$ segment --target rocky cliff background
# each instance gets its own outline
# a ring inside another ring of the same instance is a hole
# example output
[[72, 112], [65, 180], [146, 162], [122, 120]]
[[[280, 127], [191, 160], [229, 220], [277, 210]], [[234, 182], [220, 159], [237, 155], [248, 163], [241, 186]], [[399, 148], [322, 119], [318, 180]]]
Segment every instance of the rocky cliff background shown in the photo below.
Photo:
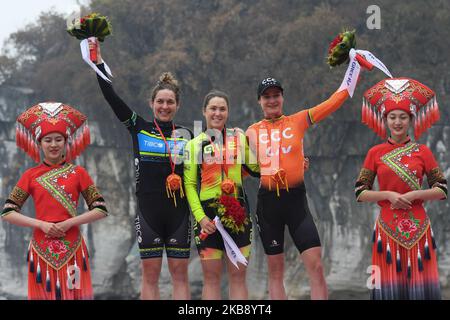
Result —
[[[256, 102], [256, 87], [259, 80], [269, 75], [281, 80], [285, 87], [285, 113], [289, 114], [325, 100], [340, 84], [346, 67], [331, 69], [324, 63], [328, 44], [343, 27], [357, 29], [357, 48], [370, 50], [383, 60], [394, 76], [412, 77], [435, 89], [441, 111], [441, 121], [418, 141], [429, 146], [449, 179], [450, 175], [450, 111], [450, 72], [448, 61], [450, 30], [450, 4], [446, 1], [425, 2], [417, 0], [407, 2], [377, 1], [381, 11], [381, 30], [369, 30], [366, 25], [368, 1], [326, 1], [214, 0], [210, 1], [190, 0], [93, 0], [89, 7], [83, 8], [84, 13], [94, 11], [109, 16], [114, 28], [114, 35], [106, 39], [103, 48], [103, 56], [113, 70], [115, 90], [143, 117], [152, 119], [147, 103], [150, 89], [161, 72], [171, 70], [182, 83], [182, 105], [176, 120], [191, 128], [194, 120], [201, 120], [201, 100], [211, 88], [224, 90], [231, 95], [231, 125], [245, 128], [263, 116]], [[14, 146], [15, 117], [35, 102], [60, 101], [75, 106], [88, 115], [93, 137], [92, 144], [77, 163], [86, 167], [107, 200], [111, 216], [83, 228], [91, 253], [94, 290], [97, 299], [135, 299], [139, 297], [140, 267], [133, 225], [136, 207], [130, 137], [104, 101], [92, 70], [82, 62], [77, 41], [65, 34], [65, 18], [48, 11], [35, 23], [11, 35], [0, 56], [0, 203], [4, 201], [22, 173], [34, 164]], [[367, 299], [366, 270], [370, 263], [370, 239], [374, 221], [378, 211], [375, 205], [355, 203], [353, 186], [367, 150], [380, 140], [360, 122], [360, 105], [363, 91], [384, 77], [381, 72], [364, 73], [353, 98], [334, 114], [308, 132], [305, 138], [305, 152], [312, 161], [306, 177], [309, 204], [321, 235], [326, 276], [332, 299]], [[0, 228], [0, 298], [24, 299], [27, 293], [25, 254], [31, 231], [2, 222]], [[427, 204], [437, 242], [441, 282], [446, 300], [450, 298], [450, 233], [449, 200]], [[288, 235], [285, 243], [286, 263], [285, 285], [290, 299], [308, 299], [309, 285], [305, 270]], [[267, 299], [267, 274], [265, 257], [256, 232], [248, 273], [250, 298]], [[202, 279], [200, 264], [194, 246], [189, 270], [193, 298], [200, 299]], [[170, 276], [164, 263], [160, 286], [162, 298], [171, 298]], [[247, 185], [254, 208], [256, 180], [248, 180]], [[34, 215], [31, 200], [22, 212]], [[224, 298], [227, 290], [225, 278], [223, 284]]]

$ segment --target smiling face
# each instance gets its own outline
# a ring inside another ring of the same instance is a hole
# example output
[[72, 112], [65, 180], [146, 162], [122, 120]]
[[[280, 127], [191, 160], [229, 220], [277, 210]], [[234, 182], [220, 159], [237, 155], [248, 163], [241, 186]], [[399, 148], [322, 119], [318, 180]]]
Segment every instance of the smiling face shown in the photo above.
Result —
[[271, 119], [279, 117], [282, 115], [282, 109], [284, 100], [282, 92], [278, 87], [270, 87], [265, 90], [258, 100], [263, 112], [266, 119]]
[[393, 110], [387, 114], [386, 120], [387, 122], [387, 127], [389, 128], [392, 138], [398, 141], [405, 139], [408, 134], [408, 130], [410, 126], [411, 119], [409, 114], [402, 110]]
[[172, 121], [177, 111], [179, 106], [177, 102], [175, 93], [171, 90], [167, 89], [162, 89], [157, 92], [154, 99], [151, 103], [151, 107], [154, 113], [155, 118], [160, 121], [165, 122]]
[[64, 136], [60, 133], [54, 132], [55, 133], [50, 133], [44, 136], [40, 141], [40, 145], [44, 154], [44, 158], [48, 163], [55, 164], [59, 163], [63, 160], [63, 156], [65, 144], [65, 140]]
[[205, 118], [208, 129], [213, 129], [222, 130], [226, 123], [228, 116], [228, 105], [225, 99], [221, 97], [212, 97], [209, 101], [203, 111], [203, 114]]

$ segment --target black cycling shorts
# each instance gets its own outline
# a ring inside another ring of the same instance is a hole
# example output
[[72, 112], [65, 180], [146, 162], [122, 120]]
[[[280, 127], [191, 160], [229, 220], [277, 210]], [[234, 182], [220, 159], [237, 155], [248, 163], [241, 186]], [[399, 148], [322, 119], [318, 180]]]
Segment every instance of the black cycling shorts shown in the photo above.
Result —
[[190, 254], [191, 227], [190, 222], [190, 213], [186, 199], [177, 198], [177, 207], [175, 207], [172, 198], [168, 198], [164, 192], [160, 194], [148, 194], [138, 196], [138, 204], [139, 208], [138, 213], [135, 219], [135, 226], [140, 255], [141, 259], [154, 258], [162, 257], [164, 249], [168, 258], [189, 258]]
[[273, 255], [283, 253], [284, 249], [284, 236], [285, 226], [286, 224], [294, 243], [300, 253], [308, 249], [321, 246], [319, 235], [308, 206], [305, 187], [301, 188], [290, 189], [288, 193], [286, 190], [280, 190], [280, 196], [278, 197], [276, 192], [267, 192], [258, 194], [257, 213], [256, 211], [257, 225], [266, 255]]
[[[195, 221], [194, 224], [194, 232], [196, 245], [199, 255], [202, 260], [215, 259], [221, 259], [224, 255], [225, 249], [222, 237], [219, 231], [217, 231], [207, 236], [206, 240], [201, 240], [199, 237], [201, 229], [200, 224]], [[252, 222], [247, 209], [248, 223], [245, 227], [244, 232], [234, 233], [227, 230], [229, 234], [234, 241], [241, 252], [247, 259], [250, 255], [250, 251], [252, 238]], [[206, 215], [212, 220], [215, 218], [215, 209], [208, 206], [213, 200], [202, 201], [202, 207]], [[242, 200], [240, 204], [245, 204]]]

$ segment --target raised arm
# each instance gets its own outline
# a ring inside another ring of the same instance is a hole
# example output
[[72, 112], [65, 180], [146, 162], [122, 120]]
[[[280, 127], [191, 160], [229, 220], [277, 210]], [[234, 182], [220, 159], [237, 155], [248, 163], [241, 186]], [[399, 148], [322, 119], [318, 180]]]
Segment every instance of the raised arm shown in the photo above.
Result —
[[320, 122], [338, 109], [339, 109], [349, 96], [347, 90], [341, 90], [343, 91], [336, 92], [331, 95], [329, 99], [328, 99], [316, 106], [308, 109], [308, 116], [310, 124], [314, 124]]
[[[127, 127], [129, 127], [135, 123], [137, 114], [118, 96], [113, 87], [112, 84], [104, 80], [104, 79], [97, 75], [97, 78], [99, 85], [104, 97], [107, 101], [115, 114], [120, 121]], [[97, 41], [97, 66], [105, 75], [107, 74], [105, 69], [101, 55], [100, 45]]]

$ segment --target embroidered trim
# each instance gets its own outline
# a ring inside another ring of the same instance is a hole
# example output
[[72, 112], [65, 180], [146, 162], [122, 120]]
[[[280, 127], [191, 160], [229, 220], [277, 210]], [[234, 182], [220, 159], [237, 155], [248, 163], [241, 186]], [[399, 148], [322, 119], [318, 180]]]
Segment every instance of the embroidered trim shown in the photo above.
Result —
[[75, 254], [80, 247], [82, 242], [81, 234], [78, 234], [77, 240], [71, 243], [63, 238], [59, 240], [52, 240], [57, 241], [68, 242], [65, 249], [69, 252], [63, 256], [60, 260], [60, 256], [54, 256], [54, 253], [50, 252], [49, 245], [43, 250], [35, 239], [32, 239], [32, 247], [40, 257], [48, 263], [53, 268], [57, 271], [61, 269]]
[[443, 186], [443, 184], [446, 188], [446, 180], [444, 175], [442, 171], [439, 167], [437, 167], [433, 169], [427, 174], [428, 183], [430, 188], [432, 188], [438, 186]]
[[68, 194], [63, 190], [65, 189], [56, 183], [60, 177], [66, 177], [70, 174], [74, 174], [75, 172], [73, 164], [65, 164], [63, 167], [54, 169], [37, 178], [36, 181], [50, 193], [52, 197], [56, 200], [66, 209], [67, 209], [71, 216], [76, 216], [76, 204]]
[[5, 209], [13, 209], [18, 212], [20, 212], [20, 207], [17, 205], [13, 203], [5, 203], [4, 208]]
[[106, 211], [100, 208], [96, 207], [92, 209], [95, 210], [96, 210], [100, 212], [106, 216], [109, 216], [109, 213]]
[[[94, 206], [93, 204], [97, 199], [102, 198], [102, 196], [95, 185], [91, 185], [83, 191], [82, 190], [82, 194], [90, 210]], [[103, 204], [104, 206], [104, 201]]]
[[381, 157], [381, 160], [391, 169], [396, 173], [399, 178], [403, 181], [413, 190], [421, 190], [419, 179], [405, 164], [401, 163], [402, 157], [406, 156], [410, 156], [414, 152], [419, 151], [419, 144], [410, 142], [406, 145], [402, 147], [397, 148]]
[[358, 177], [357, 182], [360, 182], [370, 190], [372, 189], [373, 183], [375, 179], [376, 173], [368, 169], [364, 168], [362, 168]]
[[407, 240], [403, 238], [395, 231], [390, 228], [385, 221], [382, 220], [380, 215], [377, 221], [378, 225], [387, 236], [388, 236], [395, 242], [408, 250], [415, 246], [427, 231], [430, 225], [430, 221], [428, 217], [425, 218], [423, 223], [418, 226], [418, 230], [413, 237]]
[[22, 207], [29, 195], [28, 193], [19, 187], [17, 186], [15, 186], [11, 192], [9, 196], [10, 201], [11, 200], [20, 208]]

